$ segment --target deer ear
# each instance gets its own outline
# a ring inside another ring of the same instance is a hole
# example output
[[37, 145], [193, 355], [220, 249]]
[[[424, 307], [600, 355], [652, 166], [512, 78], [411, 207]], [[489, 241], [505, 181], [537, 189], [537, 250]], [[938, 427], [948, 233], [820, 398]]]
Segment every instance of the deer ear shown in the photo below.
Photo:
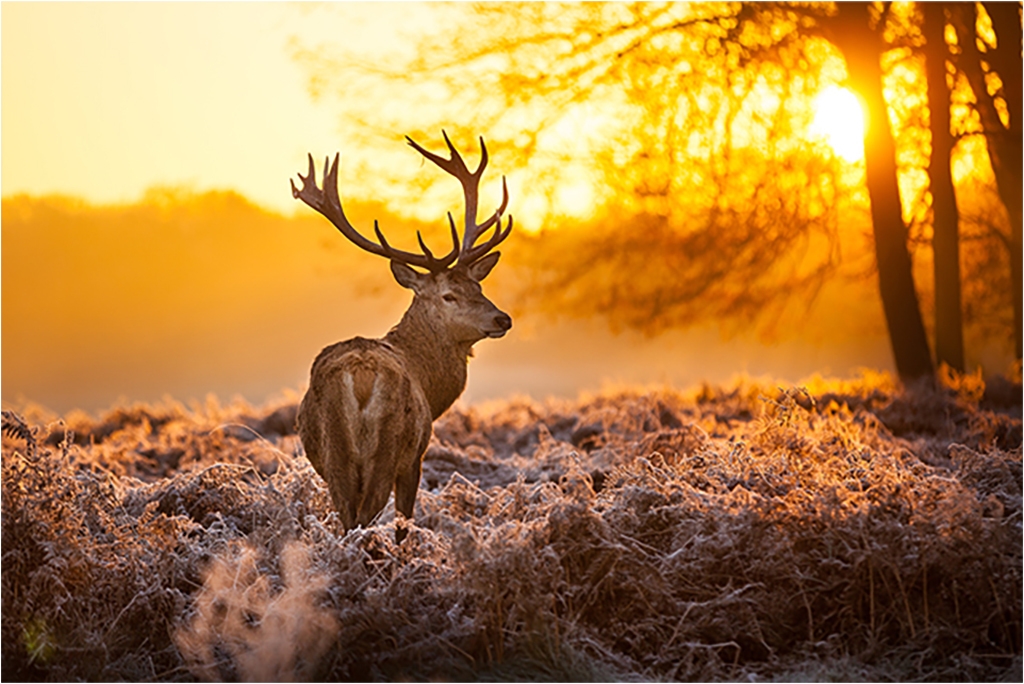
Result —
[[390, 263], [391, 270], [397, 282], [402, 286], [406, 288], [411, 289], [415, 292], [419, 292], [424, 276], [407, 265], [398, 261], [392, 260]]
[[496, 264], [500, 256], [500, 252], [493, 252], [483, 257], [469, 266], [468, 270], [468, 274], [473, 280], [478, 282], [483, 280], [490, 272]]

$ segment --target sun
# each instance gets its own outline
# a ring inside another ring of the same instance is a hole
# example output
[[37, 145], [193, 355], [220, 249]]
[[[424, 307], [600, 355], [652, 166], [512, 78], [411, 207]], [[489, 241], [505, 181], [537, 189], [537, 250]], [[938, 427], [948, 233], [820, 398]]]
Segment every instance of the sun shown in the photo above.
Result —
[[863, 160], [864, 146], [865, 114], [860, 101], [856, 95], [848, 89], [833, 85], [826, 88], [815, 97], [813, 103], [814, 117], [809, 130], [813, 137], [824, 139], [832, 148], [837, 155], [851, 163]]

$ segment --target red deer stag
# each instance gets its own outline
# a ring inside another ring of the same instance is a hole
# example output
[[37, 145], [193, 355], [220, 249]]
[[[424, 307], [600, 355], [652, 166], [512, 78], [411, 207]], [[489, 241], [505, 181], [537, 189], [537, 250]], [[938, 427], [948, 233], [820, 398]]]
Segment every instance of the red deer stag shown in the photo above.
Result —
[[[483, 295], [480, 284], [499, 260], [500, 253], [491, 251], [511, 233], [512, 217], [502, 230], [502, 215], [508, 203], [507, 187], [503, 178], [503, 199], [497, 210], [483, 223], [477, 224], [478, 185], [489, 158], [482, 137], [480, 166], [471, 173], [445, 133], [450, 159], [431, 153], [407, 137], [408, 145], [462, 183], [465, 205], [465, 226], [461, 246], [453, 218], [448, 212], [454, 248], [445, 256], [436, 258], [417, 233], [422, 254], [391, 248], [375, 221], [374, 228], [379, 243], [362, 236], [346, 219], [337, 190], [338, 154], [331, 165], [325, 160], [323, 188], [317, 187], [312, 156], [300, 191], [292, 181], [292, 194], [326, 217], [345, 237], [366, 251], [387, 258], [397, 283], [414, 291], [413, 301], [399, 323], [382, 339], [353, 338], [324, 348], [313, 362], [308, 390], [300, 405], [297, 422], [306, 456], [327, 484], [345, 530], [369, 524], [384, 507], [393, 488], [396, 510], [411, 521], [421, 473], [421, 462], [431, 434], [432, 424], [463, 392], [473, 344], [484, 338], [500, 338], [511, 328], [512, 320]], [[407, 534], [403, 523], [395, 530], [399, 543]], [[480, 245], [476, 241], [493, 227], [494, 234]]]

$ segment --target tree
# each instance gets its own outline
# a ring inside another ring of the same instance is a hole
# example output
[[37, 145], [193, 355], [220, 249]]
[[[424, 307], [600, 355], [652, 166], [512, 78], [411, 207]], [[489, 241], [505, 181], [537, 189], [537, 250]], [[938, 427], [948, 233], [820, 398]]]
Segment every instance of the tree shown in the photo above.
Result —
[[[648, 331], [735, 316], [769, 326], [787, 300], [780, 292], [810, 299], [839, 265], [837, 162], [818, 153], [793, 133], [811, 116], [807, 103], [820, 79], [808, 65], [830, 58], [820, 41], [808, 41], [798, 36], [798, 15], [785, 9], [671, 3], [553, 5], [548, 3], [481, 5], [459, 25], [459, 47], [453, 51], [447, 33], [420, 46], [415, 63], [392, 66], [390, 77], [400, 83], [406, 101], [417, 101], [416, 121], [403, 120], [402, 131], [414, 125], [413, 135], [436, 136], [438, 127], [465, 139], [485, 130], [494, 162], [504, 168], [528, 169], [533, 182], [524, 190], [577, 186], [584, 177], [594, 189], [594, 214], [606, 216], [586, 231], [575, 229], [575, 251], [590, 258], [544, 262], [538, 287], [530, 291], [560, 309], [607, 314], [615, 323]], [[319, 83], [338, 73], [337, 63], [315, 59], [310, 64]], [[348, 97], [377, 107], [380, 97], [351, 98], [361, 83], [345, 71]], [[432, 111], [430, 102], [464, 102], [464, 115]], [[381, 71], [379, 64], [361, 82], [371, 93]], [[383, 120], [369, 112], [348, 110], [354, 121]], [[559, 191], [535, 198], [556, 209]], [[516, 189], [514, 169], [509, 175], [515, 198], [522, 204], [524, 191]], [[395, 125], [377, 123], [390, 138]], [[507, 39], [494, 40], [496, 26]]]
[[962, 372], [964, 367], [963, 331], [961, 314], [959, 224], [960, 220], [951, 168], [951, 159], [954, 143], [950, 127], [950, 92], [947, 82], [946, 60], [949, 55], [945, 37], [947, 3], [927, 3], [923, 5], [927, 79], [931, 149], [928, 171], [932, 198], [935, 305], [935, 342], [936, 360]]
[[830, 35], [845, 57], [851, 85], [864, 98], [870, 122], [865, 131], [865, 180], [869, 193], [880, 291], [897, 370], [901, 378], [914, 378], [931, 374], [933, 370], [927, 339], [918, 303], [907, 244], [907, 230], [902, 217], [902, 208], [897, 176], [895, 146], [889, 125], [888, 106], [883, 93], [881, 59], [884, 46], [882, 31], [885, 25], [884, 16], [872, 17], [872, 6], [866, 3], [839, 3], [836, 21], [839, 25]]
[[[1022, 293], [1024, 286], [1022, 279], [1022, 158], [1021, 120], [1022, 116], [1022, 53], [1021, 3], [983, 3], [995, 40], [994, 45], [984, 40], [984, 33], [977, 29], [981, 21], [976, 3], [957, 4], [952, 14], [960, 51], [956, 63], [970, 83], [1000, 197], [1009, 217], [1010, 230], [1007, 235], [999, 234], [1009, 257], [1014, 321], [1015, 354], [1018, 360], [1022, 357]], [[986, 47], [984, 56], [978, 46], [979, 42]]]
[[[883, 65], [891, 23], [889, 5], [686, 4], [662, 3], [561, 5], [531, 3], [478, 6], [451, 31], [423, 41], [413, 62], [363, 72], [364, 81], [401, 83], [404, 102], [416, 102], [417, 127], [428, 131], [454, 119], [467, 125], [446, 127], [460, 136], [485, 129], [495, 157], [534, 185], [560, 189], [589, 179], [601, 217], [587, 231], [559, 229], [544, 237], [583, 257], [548, 263], [539, 296], [577, 307], [578, 314], [601, 313], [622, 325], [650, 330], [708, 320], [770, 318], [797, 293], [809, 297], [843, 264], [841, 220], [854, 202], [840, 179], [844, 167], [802, 139], [810, 116], [809, 100], [824, 84], [843, 80], [841, 52], [848, 78], [868, 104], [874, 124], [867, 131], [865, 173], [880, 292], [898, 371], [905, 379], [932, 373], [932, 362], [915, 287], [906, 214], [916, 199], [901, 196], [893, 135], [887, 124], [893, 104], [882, 91]], [[367, 109], [349, 111], [350, 118], [391, 132], [397, 120], [409, 127], [408, 107], [393, 107], [396, 117], [381, 116], [378, 97], [352, 98], [361, 85], [350, 68], [345, 73], [345, 93]], [[949, 186], [933, 184], [934, 215], [950, 237]], [[942, 323], [940, 359], [956, 365], [956, 318]], [[321, 85], [338, 77], [338, 63], [306, 55], [313, 77]], [[954, 299], [956, 276], [943, 267], [942, 303]], [[941, 263], [948, 263], [954, 241], [937, 247]], [[937, 176], [944, 152], [935, 150]]]

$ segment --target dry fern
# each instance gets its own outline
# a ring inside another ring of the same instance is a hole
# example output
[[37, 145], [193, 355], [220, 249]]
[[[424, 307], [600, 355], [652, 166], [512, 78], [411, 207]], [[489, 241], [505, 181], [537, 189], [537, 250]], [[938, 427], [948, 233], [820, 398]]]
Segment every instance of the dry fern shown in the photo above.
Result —
[[40, 429], [5, 411], [3, 469], [3, 673], [5, 679], [553, 679], [1020, 679], [1022, 527], [1020, 390], [1013, 405], [991, 403], [976, 377], [904, 391], [884, 375], [850, 381], [813, 381], [805, 388], [742, 385], [728, 390], [706, 387], [692, 393], [622, 391], [569, 402], [534, 403], [524, 400], [453, 411], [439, 420], [426, 459], [414, 527], [401, 547], [393, 543], [394, 514], [387, 511], [373, 527], [342, 534], [323, 484], [305, 461], [287, 423], [289, 407], [206, 406], [118, 409], [99, 419], [69, 415], [59, 441], [35, 441]]

